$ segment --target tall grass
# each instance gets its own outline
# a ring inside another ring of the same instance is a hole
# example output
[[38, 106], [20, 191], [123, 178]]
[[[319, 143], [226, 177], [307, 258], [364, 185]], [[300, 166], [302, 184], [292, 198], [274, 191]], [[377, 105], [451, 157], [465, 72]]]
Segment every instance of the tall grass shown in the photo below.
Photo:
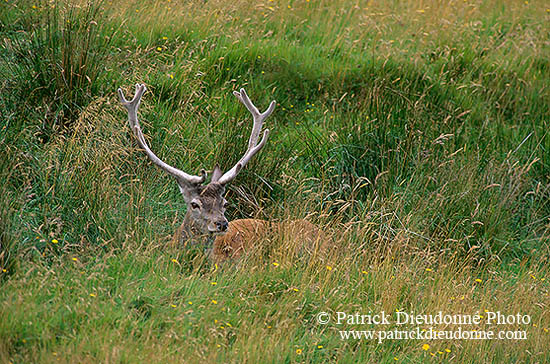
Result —
[[[0, 362], [50, 362], [147, 361], [308, 362], [428, 362], [548, 362], [547, 266], [550, 207], [549, 62], [547, 5], [541, 1], [396, 2], [270, 1], [253, 3], [241, 0], [230, 3], [218, 1], [84, 3], [46, 3], [8, 2], [0, 4], [0, 75], [0, 154], [0, 318], [0, 358]], [[252, 119], [230, 92], [243, 87], [262, 110], [275, 98], [279, 104], [265, 125], [272, 130], [267, 145], [228, 188], [228, 219], [250, 217], [286, 221], [299, 217], [315, 222], [333, 237], [336, 249], [326, 256], [295, 256], [297, 242], [282, 236], [266, 236], [245, 259], [215, 268], [200, 255], [168, 244], [186, 210], [174, 181], [153, 166], [136, 146], [114, 91], [119, 86], [129, 89], [139, 81], [149, 86], [140, 108], [140, 121], [152, 149], [165, 161], [190, 173], [219, 164], [227, 170], [245, 150]], [[534, 323], [525, 342], [430, 342], [436, 360], [415, 341], [340, 342], [334, 327], [315, 325], [316, 311], [407, 309], [427, 313], [443, 309], [471, 313], [488, 309], [531, 314]]]
[[[42, 137], [47, 140], [52, 133], [71, 127], [83, 109], [92, 99], [100, 88], [100, 74], [105, 71], [104, 58], [109, 51], [110, 37], [102, 33], [103, 20], [101, 12], [102, 2], [88, 2], [82, 5], [59, 2], [23, 2], [15, 7], [14, 12], [21, 12], [19, 18], [28, 19], [20, 24], [5, 24], [4, 41], [3, 49], [6, 59], [0, 74], [6, 79], [8, 91], [16, 93], [18, 98], [25, 100], [29, 104], [39, 105]], [[7, 15], [5, 21], [10, 19]]]

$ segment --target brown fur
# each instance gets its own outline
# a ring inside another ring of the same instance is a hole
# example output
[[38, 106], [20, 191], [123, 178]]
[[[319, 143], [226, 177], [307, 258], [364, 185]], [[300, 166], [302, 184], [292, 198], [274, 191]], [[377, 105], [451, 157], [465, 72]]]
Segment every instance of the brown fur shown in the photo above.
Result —
[[225, 190], [224, 186], [221, 185], [217, 183], [211, 183], [205, 186], [201, 186], [202, 191], [200, 192], [200, 196], [203, 198], [209, 198], [213, 200], [215, 200], [219, 199], [222, 194], [223, 196], [223, 194]]
[[216, 237], [212, 253], [212, 259], [218, 263], [227, 259], [238, 258], [252, 249], [267, 236], [277, 236], [282, 238], [286, 241], [298, 241], [296, 253], [302, 253], [305, 251], [312, 253], [318, 245], [323, 251], [327, 247], [325, 233], [315, 225], [305, 220], [298, 220], [282, 222], [278, 223], [255, 219], [241, 219], [230, 222], [228, 230], [225, 234]]

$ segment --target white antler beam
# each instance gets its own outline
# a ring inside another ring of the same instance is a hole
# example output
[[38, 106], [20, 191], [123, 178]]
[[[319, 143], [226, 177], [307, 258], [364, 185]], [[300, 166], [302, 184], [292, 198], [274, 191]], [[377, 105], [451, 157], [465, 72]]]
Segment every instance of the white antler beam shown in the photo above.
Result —
[[175, 177], [180, 181], [189, 184], [199, 184], [203, 183], [206, 177], [206, 172], [201, 169], [201, 176], [191, 175], [188, 174], [183, 171], [173, 167], [163, 161], [154, 154], [147, 144], [142, 132], [137, 115], [137, 111], [140, 104], [142, 95], [146, 90], [146, 86], [143, 84], [136, 84], [136, 89], [134, 97], [131, 101], [127, 101], [120, 87], [118, 90], [119, 97], [122, 104], [124, 105], [128, 112], [128, 118], [130, 126], [137, 140], [138, 144], [145, 152], [151, 161], [167, 173]]
[[253, 126], [249, 140], [248, 149], [234, 167], [221, 176], [217, 182], [221, 184], [226, 184], [232, 181], [238, 174], [241, 170], [257, 152], [262, 149], [266, 142], [269, 134], [269, 129], [266, 129], [263, 134], [261, 141], [258, 143], [259, 136], [261, 131], [264, 120], [272, 113], [276, 105], [275, 101], [271, 102], [268, 108], [264, 113], [260, 113], [256, 106], [252, 103], [245, 90], [241, 88], [240, 92], [234, 91], [233, 94], [237, 97], [239, 101], [245, 105], [253, 117]]

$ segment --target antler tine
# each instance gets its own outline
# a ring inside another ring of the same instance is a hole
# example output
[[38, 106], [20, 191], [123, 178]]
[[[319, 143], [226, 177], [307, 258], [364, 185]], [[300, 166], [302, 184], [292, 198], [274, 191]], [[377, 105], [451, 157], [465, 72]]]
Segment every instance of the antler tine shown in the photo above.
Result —
[[253, 117], [253, 126], [249, 140], [248, 148], [242, 158], [238, 161], [236, 165], [224, 174], [217, 182], [221, 184], [225, 184], [233, 180], [237, 176], [240, 171], [248, 162], [266, 143], [269, 133], [269, 129], [266, 129], [263, 134], [262, 138], [258, 144], [259, 136], [262, 128], [263, 122], [273, 111], [276, 105], [275, 101], [271, 102], [269, 107], [264, 113], [260, 113], [256, 107], [252, 102], [243, 88], [241, 88], [240, 92], [234, 91], [233, 94], [237, 97], [239, 101], [245, 105]]
[[118, 92], [121, 103], [125, 106], [128, 112], [128, 118], [130, 126], [137, 140], [138, 144], [145, 152], [151, 161], [166, 172], [179, 180], [188, 184], [201, 184], [206, 178], [206, 172], [201, 169], [201, 176], [190, 175], [180, 170], [169, 165], [156, 156], [149, 147], [143, 135], [137, 116], [137, 111], [140, 104], [142, 95], [146, 90], [146, 86], [143, 84], [136, 84], [136, 91], [132, 101], [127, 101], [121, 89], [119, 87]]

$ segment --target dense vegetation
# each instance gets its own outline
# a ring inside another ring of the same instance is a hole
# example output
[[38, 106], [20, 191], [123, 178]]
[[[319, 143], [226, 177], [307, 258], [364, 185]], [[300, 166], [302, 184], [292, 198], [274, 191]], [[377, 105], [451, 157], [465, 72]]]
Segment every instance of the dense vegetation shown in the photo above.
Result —
[[[0, 195], [0, 362], [179, 362], [183, 360], [239, 362], [396, 362], [547, 362], [550, 324], [548, 272], [550, 209], [550, 10], [544, 1], [330, 1], [320, 0], [202, 1], [78, 2], [6, 0], [0, 4]], [[228, 191], [229, 219], [252, 217], [273, 220], [306, 218], [333, 235], [337, 250], [324, 257], [293, 256], [285, 237], [266, 237], [247, 258], [218, 268], [199, 256], [192, 259], [180, 248], [168, 244], [186, 209], [175, 182], [152, 165], [136, 146], [115, 92], [120, 85], [128, 96], [137, 82], [148, 85], [139, 113], [153, 150], [169, 163], [192, 173], [215, 166], [231, 167], [245, 149], [252, 120], [230, 92], [243, 86], [262, 109], [273, 99], [279, 103], [268, 123], [271, 132], [268, 144], [237, 178]], [[526, 341], [434, 341], [428, 351], [416, 340], [376, 342], [339, 339], [337, 327], [315, 323], [316, 312], [356, 311], [481, 312], [487, 309], [532, 315]]]

